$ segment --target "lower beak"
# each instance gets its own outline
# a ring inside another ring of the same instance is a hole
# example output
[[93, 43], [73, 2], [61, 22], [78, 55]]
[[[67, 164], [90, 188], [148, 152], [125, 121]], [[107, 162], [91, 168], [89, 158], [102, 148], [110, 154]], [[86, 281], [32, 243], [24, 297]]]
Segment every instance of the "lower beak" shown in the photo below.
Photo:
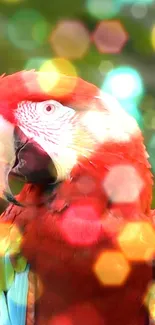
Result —
[[11, 174], [29, 183], [49, 184], [55, 182], [57, 178], [57, 175], [55, 167], [47, 153], [36, 143], [32, 139], [28, 139], [24, 133], [22, 132], [20, 128], [16, 127], [10, 137], [6, 136], [4, 140], [5, 142], [5, 152], [3, 162], [0, 158], [0, 197], [14, 204], [19, 206], [23, 206], [23, 204], [17, 201], [11, 192], [9, 185], [8, 179], [10, 174]]
[[19, 206], [22, 206], [22, 204], [16, 200], [11, 191], [9, 185], [8, 180], [10, 169], [10, 165], [4, 161], [5, 162], [0, 162], [0, 197], [3, 199], [13, 203]]
[[32, 140], [34, 139], [28, 139], [20, 129], [16, 127], [15, 129], [14, 136], [16, 156], [16, 160], [14, 165], [11, 171], [11, 174], [17, 177], [22, 179], [26, 182], [36, 184], [36, 183], [43, 184], [52, 183], [56, 181], [57, 175], [56, 170], [52, 161], [50, 157], [37, 143]]

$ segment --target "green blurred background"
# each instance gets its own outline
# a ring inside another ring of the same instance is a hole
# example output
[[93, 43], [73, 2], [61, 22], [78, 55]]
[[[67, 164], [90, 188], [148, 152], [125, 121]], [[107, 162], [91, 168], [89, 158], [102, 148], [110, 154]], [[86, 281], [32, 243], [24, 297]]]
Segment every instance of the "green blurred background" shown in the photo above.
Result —
[[[114, 95], [128, 112], [136, 118], [142, 130], [149, 155], [153, 173], [155, 172], [155, 55], [155, 0], [149, 0], [39, 0], [0, 0], [0, 74], [6, 73], [10, 74], [23, 69], [52, 70], [58, 70], [68, 74], [72, 74], [77, 75], [97, 85], [102, 89]], [[11, 179], [11, 187], [14, 193], [18, 193], [22, 185], [19, 181]], [[5, 204], [1, 202], [1, 212], [4, 208]], [[152, 205], [155, 206], [155, 198]]]

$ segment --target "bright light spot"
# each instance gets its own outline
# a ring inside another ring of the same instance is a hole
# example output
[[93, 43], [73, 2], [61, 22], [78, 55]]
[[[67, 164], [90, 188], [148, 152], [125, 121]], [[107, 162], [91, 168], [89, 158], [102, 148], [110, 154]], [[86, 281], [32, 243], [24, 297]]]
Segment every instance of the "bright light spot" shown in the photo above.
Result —
[[36, 48], [37, 48], [44, 43], [47, 39], [48, 30], [49, 26], [45, 18], [37, 11], [33, 9], [22, 9], [18, 11], [11, 17], [9, 24], [8, 22], [8, 37], [11, 42], [18, 48], [25, 50], [32, 50]]
[[0, 223], [0, 255], [5, 255], [6, 253], [11, 254], [18, 253], [20, 250], [20, 246], [22, 238], [22, 236], [19, 230], [16, 225], [14, 225], [7, 223]]
[[137, 19], [143, 19], [146, 15], [148, 11], [148, 7], [144, 4], [141, 5], [141, 6], [137, 4], [133, 4], [131, 10], [131, 12], [134, 18], [135, 17]]
[[87, 52], [89, 47], [90, 41], [89, 33], [85, 26], [79, 21], [69, 20], [65, 20], [67, 21], [63, 21], [59, 22], [53, 31], [51, 37], [51, 44], [53, 49], [58, 56], [66, 58], [73, 59], [82, 58], [86, 53]]
[[[77, 81], [69, 80], [69, 78], [66, 78], [66, 82], [61, 76], [61, 74], [63, 74], [69, 76], [76, 76], [77, 74], [76, 70], [72, 63], [66, 59], [56, 58], [50, 60], [50, 59], [46, 61], [40, 66], [39, 71], [42, 72], [48, 72], [49, 74], [49, 78], [46, 73], [44, 74], [39, 75], [38, 79], [41, 87], [44, 91], [48, 92], [52, 91], [54, 97], [54, 94], [59, 93], [60, 97], [65, 95], [71, 92], [75, 86]], [[51, 72], [51, 77], [50, 75]]]
[[151, 259], [152, 259], [153, 255], [155, 252], [155, 234], [154, 230], [151, 225], [147, 222], [131, 222], [126, 225], [118, 237], [118, 242], [122, 250], [128, 259], [134, 261], [147, 261]]
[[134, 167], [129, 165], [120, 165], [113, 166], [107, 174], [103, 182], [103, 186], [107, 195], [112, 202], [117, 203], [128, 203], [135, 202], [138, 198], [142, 189], [143, 185], [143, 183], [142, 179]]
[[100, 215], [95, 206], [91, 206], [90, 203], [84, 202], [86, 203], [82, 203], [79, 205], [73, 205], [63, 213], [63, 217], [59, 220], [59, 225], [61, 232], [68, 242], [75, 245], [82, 246], [90, 245], [97, 241], [98, 238], [100, 233], [101, 228], [101, 224]]
[[[155, 283], [153, 280], [151, 284], [150, 284], [144, 297], [144, 303], [147, 308], [149, 313], [149, 317], [150, 317], [152, 321], [155, 320]], [[153, 321], [152, 324], [153, 325]]]
[[119, 286], [123, 285], [128, 276], [130, 271], [130, 267], [127, 261], [124, 257], [122, 253], [116, 251], [112, 251], [108, 250], [110, 251], [103, 252], [98, 258], [94, 266], [94, 271], [98, 279], [103, 285], [112, 286]]
[[118, 21], [103, 21], [98, 24], [92, 36], [95, 44], [100, 53], [119, 53], [125, 45], [128, 39], [128, 35], [121, 23]]
[[50, 72], [54, 73], [56, 72], [57, 74], [57, 69], [52, 61], [52, 60], [49, 59], [45, 61], [41, 64], [39, 71], [42, 72]]
[[77, 72], [75, 67], [69, 60], [62, 58], [56, 58], [52, 59], [52, 64], [54, 64], [54, 65], [59, 72], [68, 76], [77, 76]]
[[86, 3], [86, 7], [88, 11], [90, 14], [98, 19], [111, 18], [115, 17], [119, 12], [120, 10], [120, 5], [119, 1], [113, 0], [87, 0]]
[[102, 88], [105, 92], [107, 92], [111, 94], [119, 100], [130, 100], [132, 99], [137, 100], [143, 95], [144, 91], [144, 89], [142, 79], [140, 75], [136, 70], [131, 67], [126, 66], [123, 66], [116, 68], [108, 73], [104, 81]]
[[[131, 93], [133, 93], [136, 86], [136, 80], [131, 76], [133, 75], [126, 75], [124, 80], [126, 84], [122, 89], [120, 89], [119, 78], [118, 76], [113, 77], [112, 81], [111, 79], [111, 85], [113, 93], [115, 91], [117, 93], [118, 97], [122, 97], [125, 98], [129, 97]], [[128, 87], [125, 86], [127, 85]]]

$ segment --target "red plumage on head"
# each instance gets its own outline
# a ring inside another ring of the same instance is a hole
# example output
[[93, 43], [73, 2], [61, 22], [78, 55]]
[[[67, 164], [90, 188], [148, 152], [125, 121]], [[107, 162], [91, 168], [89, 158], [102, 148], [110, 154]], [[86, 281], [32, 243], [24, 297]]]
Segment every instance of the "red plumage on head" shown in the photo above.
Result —
[[59, 74], [56, 78], [54, 73], [48, 72], [37, 72], [33, 70], [31, 71], [24, 71], [18, 72], [14, 74], [6, 76], [2, 75], [0, 81], [0, 113], [5, 118], [11, 122], [15, 123], [14, 115], [13, 112], [16, 108], [19, 102], [27, 100], [32, 101], [43, 101], [53, 99], [59, 101], [64, 104], [70, 105], [74, 108], [79, 109], [77, 108], [87, 109], [90, 104], [90, 102], [95, 101], [95, 96], [99, 95], [99, 90], [96, 86], [85, 81], [80, 78], [76, 77]]

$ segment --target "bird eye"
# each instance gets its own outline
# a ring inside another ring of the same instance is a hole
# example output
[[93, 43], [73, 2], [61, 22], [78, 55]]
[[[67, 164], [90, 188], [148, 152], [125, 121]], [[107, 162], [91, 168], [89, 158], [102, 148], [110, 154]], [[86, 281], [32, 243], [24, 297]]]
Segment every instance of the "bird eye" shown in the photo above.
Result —
[[52, 105], [48, 105], [44, 107], [45, 114], [46, 113], [51, 113], [52, 112], [54, 107]]
[[46, 108], [46, 111], [49, 112], [53, 109], [52, 108], [49, 104]]

